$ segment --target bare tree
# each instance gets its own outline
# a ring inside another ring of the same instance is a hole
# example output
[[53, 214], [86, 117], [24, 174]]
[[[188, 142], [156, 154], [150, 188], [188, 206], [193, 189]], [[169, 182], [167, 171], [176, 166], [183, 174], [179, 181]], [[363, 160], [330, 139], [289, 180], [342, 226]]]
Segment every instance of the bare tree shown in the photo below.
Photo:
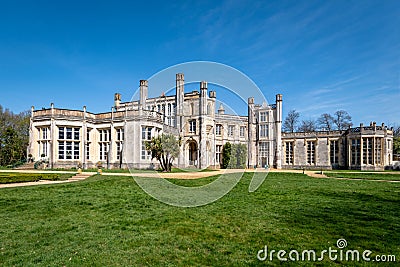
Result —
[[284, 131], [293, 133], [295, 130], [299, 120], [300, 114], [295, 110], [290, 110], [284, 121], [283, 125]]
[[317, 120], [317, 123], [320, 129], [323, 130], [329, 131], [333, 130], [334, 122], [334, 120], [333, 116], [327, 113], [323, 113]]
[[347, 111], [343, 110], [339, 110], [335, 112], [334, 117], [334, 123], [336, 126], [338, 130], [344, 130], [352, 126], [353, 125], [351, 120], [352, 120], [350, 115], [349, 115]]
[[299, 132], [312, 132], [316, 130], [316, 121], [311, 119], [307, 120], [303, 120], [300, 125], [298, 129]]
[[393, 125], [393, 136], [399, 138], [400, 136], [400, 127], [399, 125], [395, 125], [394, 127]]

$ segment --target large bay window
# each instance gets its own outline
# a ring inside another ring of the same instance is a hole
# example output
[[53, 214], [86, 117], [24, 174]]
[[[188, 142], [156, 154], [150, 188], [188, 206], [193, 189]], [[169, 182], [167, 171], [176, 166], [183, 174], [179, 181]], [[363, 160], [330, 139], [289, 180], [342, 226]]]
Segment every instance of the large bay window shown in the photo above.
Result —
[[79, 143], [80, 135], [80, 128], [78, 127], [60, 127], [58, 128], [59, 132], [58, 149], [58, 159], [65, 160], [79, 160], [80, 156], [80, 141]]

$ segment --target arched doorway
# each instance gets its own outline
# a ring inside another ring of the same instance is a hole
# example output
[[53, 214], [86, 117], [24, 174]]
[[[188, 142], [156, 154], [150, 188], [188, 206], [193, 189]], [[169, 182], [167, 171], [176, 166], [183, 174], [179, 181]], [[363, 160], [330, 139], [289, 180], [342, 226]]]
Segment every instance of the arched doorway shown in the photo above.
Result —
[[197, 166], [198, 162], [198, 147], [196, 142], [194, 141], [190, 141], [188, 144], [188, 152], [189, 166]]

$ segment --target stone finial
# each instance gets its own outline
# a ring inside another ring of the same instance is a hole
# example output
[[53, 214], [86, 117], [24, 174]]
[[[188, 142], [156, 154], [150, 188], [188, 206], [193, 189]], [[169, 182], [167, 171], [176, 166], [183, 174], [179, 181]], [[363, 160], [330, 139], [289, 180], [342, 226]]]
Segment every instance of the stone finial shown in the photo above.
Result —
[[220, 106], [218, 110], [218, 114], [224, 114], [225, 112], [225, 110], [222, 104], [220, 104]]
[[248, 100], [248, 104], [254, 104], [254, 97], [249, 97]]
[[179, 81], [184, 81], [184, 74], [182, 73], [177, 73], [176, 76], [176, 80]]

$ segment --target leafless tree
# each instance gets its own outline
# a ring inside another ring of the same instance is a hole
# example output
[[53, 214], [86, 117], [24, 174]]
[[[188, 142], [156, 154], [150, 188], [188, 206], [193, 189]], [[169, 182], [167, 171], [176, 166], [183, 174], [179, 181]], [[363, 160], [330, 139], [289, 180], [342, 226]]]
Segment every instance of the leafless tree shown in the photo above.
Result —
[[334, 120], [333, 116], [327, 113], [324, 113], [318, 118], [317, 123], [320, 129], [323, 130], [329, 131], [333, 130], [334, 124]]
[[300, 114], [295, 110], [290, 110], [284, 121], [283, 126], [284, 131], [293, 133], [295, 130], [297, 126], [299, 120]]
[[311, 132], [316, 131], [316, 121], [311, 119], [307, 120], [303, 120], [300, 125], [298, 129], [299, 132]]
[[350, 115], [349, 115], [347, 111], [343, 110], [339, 110], [334, 113], [334, 123], [336, 126], [338, 130], [345, 130], [353, 125], [351, 120], [352, 120]]

